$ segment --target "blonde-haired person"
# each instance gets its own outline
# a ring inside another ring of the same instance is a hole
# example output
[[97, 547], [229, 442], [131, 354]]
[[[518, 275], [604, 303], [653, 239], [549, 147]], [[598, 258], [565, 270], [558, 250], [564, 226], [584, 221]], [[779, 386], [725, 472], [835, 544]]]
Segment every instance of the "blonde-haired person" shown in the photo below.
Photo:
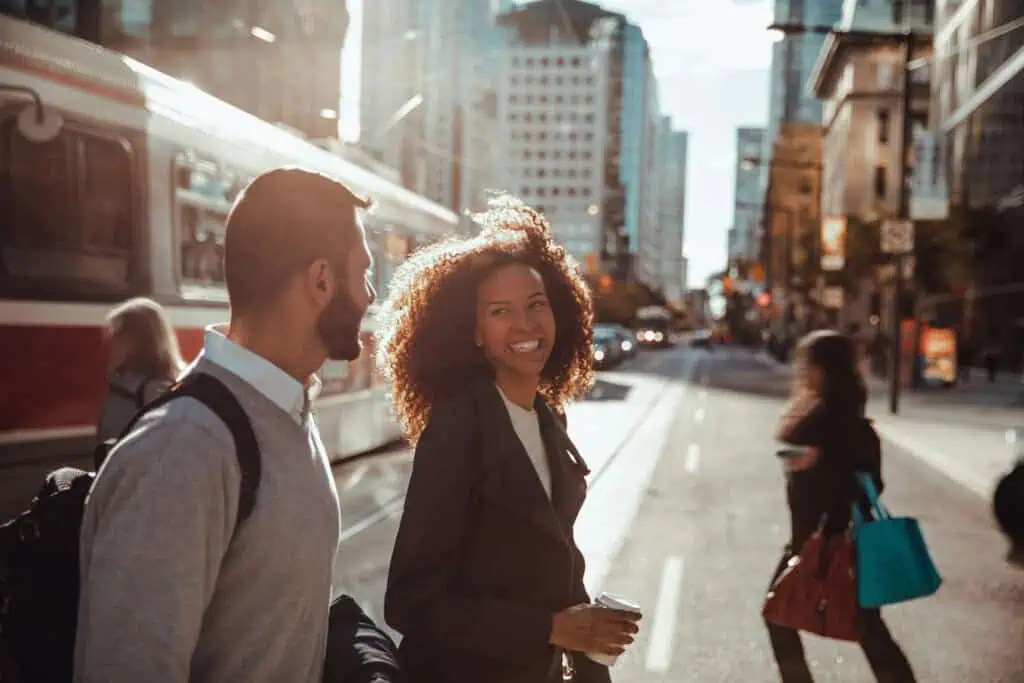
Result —
[[108, 313], [106, 320], [106, 340], [108, 352], [108, 394], [100, 413], [97, 426], [97, 436], [100, 441], [117, 437], [140, 408], [166, 390], [175, 380], [185, 367], [174, 330], [163, 308], [151, 299], [140, 297], [123, 302]]

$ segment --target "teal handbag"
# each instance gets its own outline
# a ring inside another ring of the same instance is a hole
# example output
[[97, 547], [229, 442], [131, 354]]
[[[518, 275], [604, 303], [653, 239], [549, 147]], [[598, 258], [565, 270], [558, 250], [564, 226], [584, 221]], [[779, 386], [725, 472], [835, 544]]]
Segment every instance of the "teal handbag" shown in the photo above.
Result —
[[861, 608], [877, 608], [932, 595], [939, 589], [942, 580], [931, 558], [917, 520], [909, 517], [893, 518], [883, 505], [870, 475], [858, 472], [856, 477], [869, 498], [874, 515], [871, 519], [865, 520], [858, 504], [853, 505], [853, 536], [856, 548], [856, 567], [858, 583], [858, 600]]

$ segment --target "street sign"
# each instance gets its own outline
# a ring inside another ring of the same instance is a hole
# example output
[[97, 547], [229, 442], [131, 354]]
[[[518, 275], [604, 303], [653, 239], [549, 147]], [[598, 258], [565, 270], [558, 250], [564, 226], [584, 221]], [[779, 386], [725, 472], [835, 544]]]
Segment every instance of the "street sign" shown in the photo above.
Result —
[[914, 248], [914, 226], [912, 221], [887, 220], [882, 224], [881, 237], [881, 248], [884, 253], [898, 255], [911, 253]]
[[943, 138], [941, 134], [929, 131], [921, 127], [916, 127], [913, 132], [914, 156], [914, 169], [910, 184], [909, 210], [911, 219], [922, 220], [943, 220], [949, 217], [949, 200], [948, 187], [945, 170], [945, 160]]

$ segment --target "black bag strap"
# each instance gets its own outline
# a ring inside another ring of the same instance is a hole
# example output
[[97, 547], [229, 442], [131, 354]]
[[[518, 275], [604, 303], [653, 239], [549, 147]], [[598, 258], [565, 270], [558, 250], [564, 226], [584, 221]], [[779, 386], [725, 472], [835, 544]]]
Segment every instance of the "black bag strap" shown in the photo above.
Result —
[[235, 446], [236, 456], [241, 471], [241, 484], [235, 534], [243, 522], [250, 516], [254, 508], [262, 473], [262, 467], [258, 441], [248, 415], [231, 390], [215, 377], [207, 373], [193, 372], [174, 384], [166, 391], [142, 408], [129, 422], [122, 432], [119, 441], [128, 435], [143, 416], [169, 402], [179, 397], [191, 397], [201, 402], [221, 419], [230, 430]]

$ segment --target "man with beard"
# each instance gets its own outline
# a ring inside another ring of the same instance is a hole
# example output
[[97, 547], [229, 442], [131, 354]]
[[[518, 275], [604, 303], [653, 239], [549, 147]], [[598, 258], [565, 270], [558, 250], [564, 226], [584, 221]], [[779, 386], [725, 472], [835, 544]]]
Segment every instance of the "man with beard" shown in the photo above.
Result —
[[248, 418], [258, 447], [261, 472], [253, 506], [241, 514], [244, 478], [231, 427], [203, 402], [184, 395], [146, 413], [114, 449], [93, 484], [81, 527], [80, 592], [74, 679], [81, 683], [222, 683], [319, 682], [323, 671], [332, 575], [340, 524], [337, 495], [326, 453], [309, 407], [319, 385], [315, 373], [327, 358], [352, 361], [360, 354], [359, 323], [376, 294], [367, 278], [372, 261], [358, 213], [370, 204], [330, 178], [301, 169], [277, 169], [257, 177], [238, 198], [226, 223], [225, 278], [231, 306], [231, 324], [208, 328], [202, 353], [185, 375], [210, 375], [228, 389]]

